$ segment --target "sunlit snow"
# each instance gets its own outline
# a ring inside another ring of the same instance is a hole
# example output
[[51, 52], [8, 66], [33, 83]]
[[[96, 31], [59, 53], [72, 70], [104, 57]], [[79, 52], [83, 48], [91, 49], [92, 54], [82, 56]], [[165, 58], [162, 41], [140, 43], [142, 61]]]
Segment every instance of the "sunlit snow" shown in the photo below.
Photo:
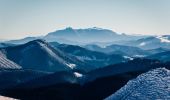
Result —
[[134, 58], [127, 56], [122, 56], [126, 59], [133, 60]]
[[82, 73], [74, 72], [74, 75], [77, 77], [82, 77], [84, 75], [80, 74]]
[[72, 69], [73, 69], [77, 66], [74, 64], [70, 64], [72, 63], [68, 64], [65, 64]]
[[138, 45], [140, 46], [145, 46], [146, 44], [147, 43], [143, 42]]
[[143, 74], [139, 76], [135, 79], [130, 81], [123, 87], [114, 94], [105, 99], [106, 100], [170, 100], [170, 70], [168, 70], [164, 68], [160, 68], [153, 70]]

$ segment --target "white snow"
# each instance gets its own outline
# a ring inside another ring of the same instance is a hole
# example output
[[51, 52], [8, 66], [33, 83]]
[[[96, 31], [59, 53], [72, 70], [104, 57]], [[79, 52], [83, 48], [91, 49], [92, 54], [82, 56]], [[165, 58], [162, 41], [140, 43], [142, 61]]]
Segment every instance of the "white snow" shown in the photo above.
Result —
[[105, 30], [102, 28], [97, 27], [94, 27], [90, 28], [87, 29], [91, 30], [93, 29], [98, 30]]
[[146, 44], [147, 43], [143, 42], [138, 45], [140, 46], [145, 46]]
[[164, 36], [157, 36], [156, 38], [160, 39], [160, 41], [166, 43], [170, 43], [170, 40], [168, 40], [168, 37]]
[[133, 60], [134, 58], [127, 56], [122, 56], [126, 59]]
[[92, 58], [84, 56], [76, 56], [78, 59], [82, 61], [87, 60], [94, 60]]
[[0, 96], [0, 100], [19, 100], [17, 99], [16, 99], [8, 97]]
[[72, 69], [73, 69], [77, 66], [74, 64], [70, 64], [72, 63], [68, 64], [65, 64]]
[[76, 56], [79, 60], [83, 61], [88, 60], [88, 61], [95, 60], [100, 60], [98, 59], [94, 56], [90, 57], [86, 56]]
[[141, 58], [147, 56], [145, 55], [135, 55], [132, 57], [137, 57]]
[[159, 69], [152, 70], [148, 72], [138, 76], [136, 79], [130, 81], [123, 87], [114, 94], [105, 99], [106, 100], [170, 100], [170, 70], [168, 70], [164, 68], [157, 68]]
[[[49, 54], [60, 62], [60, 63], [65, 65], [71, 68], [72, 69], [74, 69], [76, 66], [76, 64], [69, 63], [67, 62], [56, 54], [49, 48], [48, 47], [46, 44], [40, 43], [41, 47], [46, 51], [49, 53], [47, 54]], [[51, 65], [52, 65], [52, 64], [51, 63]]]
[[80, 74], [82, 73], [74, 72], [74, 75], [77, 77], [82, 77], [84, 75]]

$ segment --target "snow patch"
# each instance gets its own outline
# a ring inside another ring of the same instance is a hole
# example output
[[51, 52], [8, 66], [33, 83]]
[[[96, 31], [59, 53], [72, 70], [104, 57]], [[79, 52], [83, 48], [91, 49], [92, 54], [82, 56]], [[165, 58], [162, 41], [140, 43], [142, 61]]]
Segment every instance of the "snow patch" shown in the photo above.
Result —
[[65, 64], [72, 69], [74, 69], [76, 66], [76, 64], [70, 64], [72, 63], [69, 64]]
[[76, 56], [79, 60], [83, 61], [87, 60], [91, 61], [92, 60], [96, 60], [96, 58], [95, 57], [91, 58], [86, 56]]
[[144, 55], [135, 55], [132, 57], [137, 57], [142, 58], [146, 56]]
[[82, 77], [83, 75], [83, 74], [76, 72], [74, 72], [74, 75], [77, 77]]
[[122, 56], [126, 59], [133, 60], [134, 58], [127, 56]]
[[146, 44], [147, 43], [143, 42], [138, 45], [140, 46], [145, 46]]

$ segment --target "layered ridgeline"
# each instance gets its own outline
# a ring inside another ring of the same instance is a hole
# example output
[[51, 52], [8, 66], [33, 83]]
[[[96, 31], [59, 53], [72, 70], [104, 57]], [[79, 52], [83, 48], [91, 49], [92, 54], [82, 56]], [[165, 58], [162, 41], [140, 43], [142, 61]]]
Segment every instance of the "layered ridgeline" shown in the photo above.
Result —
[[[74, 29], [70, 27], [60, 30], [57, 30], [53, 32], [49, 33], [47, 33], [47, 35], [39, 37], [27, 37], [23, 39], [17, 40], [6, 41], [5, 43], [16, 44], [22, 44], [38, 39], [43, 39], [47, 41], [48, 42], [56, 42], [68, 44], [84, 45], [85, 44], [96, 44], [102, 46], [106, 46], [114, 44], [124, 45], [129, 46], [138, 47], [144, 49], [154, 49], [161, 48], [170, 49], [170, 37], [169, 35], [155, 36], [149, 36], [133, 35], [119, 34], [111, 30], [99, 28], [93, 27], [95, 28], [79, 29]], [[2, 46], [4, 45], [3, 43]]]
[[161, 36], [152, 36], [148, 37], [133, 41], [130, 41], [123, 44], [126, 45], [138, 47], [145, 49], [150, 49], [163, 48], [170, 49], [170, 35], [165, 35]]
[[136, 40], [147, 36], [138, 36], [122, 34], [119, 34], [111, 30], [107, 29], [97, 28], [97, 27], [82, 29], [74, 29], [70, 27], [64, 29], [53, 31], [55, 32], [51, 32], [44, 36], [38, 37], [27, 37], [23, 39], [17, 40], [5, 41], [8, 43], [21, 44], [37, 39], [43, 39], [49, 42], [56, 42], [68, 44], [80, 44], [95, 43], [99, 44], [103, 42], [108, 44], [108, 41], [110, 45], [110, 43], [122, 40], [126, 41], [131, 40]]
[[76, 57], [70, 56], [66, 54], [59, 50], [55, 49], [49, 44], [44, 41], [45, 40], [35, 40], [33, 41], [32, 41], [22, 45], [14, 46], [1, 49], [1, 51], [7, 58], [21, 66], [22, 66], [23, 69], [27, 69], [43, 71], [51, 72], [62, 71], [66, 71], [75, 69], [84, 71], [88, 71], [94, 68], [89, 65], [87, 65], [83, 62], [77, 59]]
[[0, 43], [0, 48], [9, 47], [10, 46], [14, 46], [14, 44], [6, 43]]
[[85, 62], [92, 66], [94, 66], [95, 69], [104, 67], [111, 64], [114, 64], [128, 61], [130, 59], [126, 58], [120, 54], [106, 54], [101, 52], [93, 51], [83, 48], [79, 46], [73, 45], [61, 44], [55, 43], [57, 42], [53, 42], [49, 44], [53, 45], [56, 49], [58, 49], [62, 51], [67, 54], [75, 56], [76, 58], [83, 62]]
[[83, 47], [89, 50], [101, 52], [108, 54], [120, 54], [125, 56], [136, 57], [140, 57], [138, 56], [142, 57], [146, 56], [150, 54], [151, 54], [151, 52], [144, 50], [140, 48], [131, 46], [119, 45], [113, 44], [108, 46], [102, 47], [98, 46], [93, 44], [93, 45], [91, 44], [87, 44], [89, 45], [86, 45]]
[[166, 61], [170, 61], [170, 51], [165, 51], [167, 52], [163, 52], [151, 55], [146, 58], [153, 59], [158, 59], [158, 60], [166, 62]]
[[153, 70], [143, 74], [139, 76], [135, 79], [130, 81], [123, 87], [114, 94], [105, 99], [106, 100], [142, 100], [146, 99], [148, 100], [152, 99], [154, 100], [158, 99], [165, 100], [169, 100], [170, 98], [170, 71], [164, 68], [159, 68], [154, 70]]

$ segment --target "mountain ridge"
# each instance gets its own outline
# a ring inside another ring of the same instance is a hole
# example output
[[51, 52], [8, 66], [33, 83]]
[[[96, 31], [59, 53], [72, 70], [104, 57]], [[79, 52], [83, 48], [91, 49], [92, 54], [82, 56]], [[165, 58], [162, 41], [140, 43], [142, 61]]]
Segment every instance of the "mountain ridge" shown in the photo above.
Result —
[[67, 70], [71, 70], [75, 67], [82, 66], [86, 66], [82, 64], [84, 63], [80, 61], [79, 61], [75, 58], [65, 54], [62, 51], [55, 49], [49, 44], [44, 40], [38, 39], [39, 40], [34, 40], [29, 42], [25, 44], [15, 46], [11, 47], [3, 48], [0, 50], [3, 51], [7, 58], [15, 62], [23, 67], [23, 68], [28, 69], [30, 68], [36, 70], [34, 69], [45, 71], [54, 71]]

